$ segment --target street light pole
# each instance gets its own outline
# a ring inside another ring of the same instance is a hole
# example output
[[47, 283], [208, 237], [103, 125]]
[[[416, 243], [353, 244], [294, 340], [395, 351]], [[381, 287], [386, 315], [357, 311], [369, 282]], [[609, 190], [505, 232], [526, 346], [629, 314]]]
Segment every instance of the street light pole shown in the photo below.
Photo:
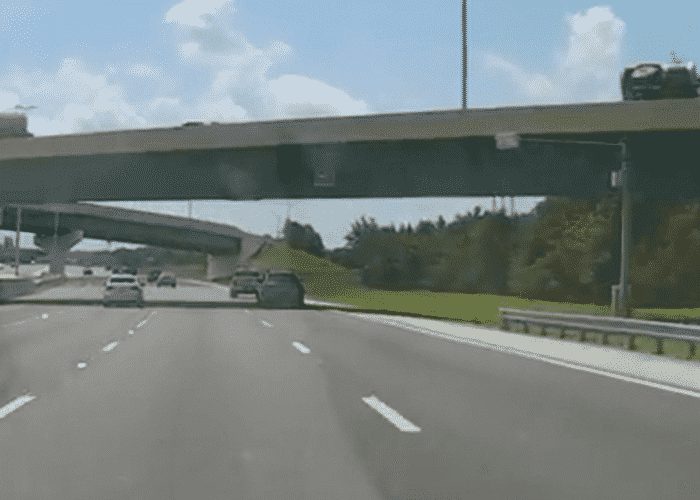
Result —
[[16, 212], [16, 224], [15, 247], [15, 275], [19, 277], [20, 253], [20, 243], [21, 221], [22, 211], [21, 207], [17, 207]]
[[621, 143], [621, 153], [622, 159], [619, 177], [621, 196], [621, 211], [620, 274], [619, 283], [617, 286], [617, 293], [613, 292], [613, 316], [629, 317], [630, 313], [630, 257], [632, 246], [632, 234], [631, 230], [632, 212], [631, 164], [628, 146], [624, 139]]
[[466, 110], [468, 106], [468, 90], [467, 86], [468, 72], [468, 10], [467, 0], [462, 0], [462, 76], [462, 109]]
[[495, 134], [496, 148], [500, 150], [516, 149], [520, 147], [521, 142], [561, 144], [573, 144], [618, 147], [621, 155], [620, 170], [612, 173], [612, 185], [620, 190], [621, 200], [620, 220], [621, 224], [620, 255], [620, 272], [619, 283], [612, 288], [611, 312], [613, 316], [629, 317], [631, 313], [630, 261], [632, 249], [632, 206], [633, 198], [632, 175], [632, 163], [627, 139], [623, 138], [620, 142], [612, 143], [598, 141], [522, 138], [517, 133], [509, 132]]

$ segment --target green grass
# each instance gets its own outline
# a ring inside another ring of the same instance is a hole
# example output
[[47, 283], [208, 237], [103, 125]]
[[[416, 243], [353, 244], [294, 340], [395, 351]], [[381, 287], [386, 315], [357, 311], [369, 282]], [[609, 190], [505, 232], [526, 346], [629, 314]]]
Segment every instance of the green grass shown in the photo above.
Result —
[[[253, 262], [261, 268], [276, 268], [292, 270], [302, 277], [308, 294], [317, 299], [351, 305], [363, 311], [398, 313], [424, 317], [454, 320], [486, 325], [498, 324], [498, 307], [506, 307], [602, 315], [609, 314], [609, 307], [590, 304], [561, 303], [527, 299], [509, 296], [421, 291], [392, 291], [369, 289], [360, 285], [353, 272], [324, 259], [281, 245], [269, 246]], [[697, 321], [700, 317], [700, 308], [694, 309], [639, 309], [634, 312], [636, 318], [676, 321]], [[671, 356], [685, 358], [688, 352], [687, 343], [666, 341], [664, 345], [665, 352]], [[637, 349], [644, 352], [655, 352], [656, 346], [654, 339], [638, 338]], [[625, 338], [620, 336], [610, 336], [610, 345], [624, 345]], [[588, 340], [600, 343], [601, 335], [590, 334]], [[574, 340], [577, 335], [566, 335]]]

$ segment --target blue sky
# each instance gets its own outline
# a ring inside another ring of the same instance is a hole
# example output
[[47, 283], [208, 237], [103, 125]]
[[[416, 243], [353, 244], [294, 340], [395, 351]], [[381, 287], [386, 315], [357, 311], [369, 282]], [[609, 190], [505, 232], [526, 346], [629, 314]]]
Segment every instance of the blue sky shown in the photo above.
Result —
[[[30, 129], [37, 135], [93, 130], [171, 125], [194, 119], [227, 121], [296, 116], [369, 113], [458, 107], [460, 96], [460, 1], [341, 1], [274, 2], [270, 0], [195, 0], [119, 1], [0, 0], [0, 112], [18, 104], [38, 106], [30, 114]], [[624, 0], [604, 2], [475, 0], [470, 2], [470, 105], [476, 107], [537, 103], [618, 100], [617, 77], [624, 64], [640, 60], [669, 60], [671, 50], [686, 59], [697, 60], [697, 42], [700, 38], [700, 2], [687, 0], [658, 3]], [[232, 223], [257, 232], [274, 233], [285, 214], [316, 226], [329, 246], [339, 245], [352, 220], [363, 214], [375, 215], [381, 223], [411, 221], [443, 214], [448, 218], [477, 204], [490, 206], [490, 200], [445, 199], [441, 200], [389, 200], [265, 202], [195, 202], [195, 216]], [[141, 208], [185, 214], [185, 202], [137, 204]], [[518, 200], [518, 209], [531, 208], [533, 200]]]

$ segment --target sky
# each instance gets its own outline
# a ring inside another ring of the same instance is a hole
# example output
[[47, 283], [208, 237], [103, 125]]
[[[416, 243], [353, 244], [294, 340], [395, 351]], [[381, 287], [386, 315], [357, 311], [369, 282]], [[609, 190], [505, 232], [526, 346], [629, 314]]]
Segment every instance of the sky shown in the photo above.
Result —
[[[458, 108], [460, 104], [461, 51], [460, 28], [461, 0], [447, 0], [388, 2], [379, 0], [282, 2], [269, 0], [121, 0], [0, 0], [0, 111], [11, 111], [17, 106], [37, 106], [28, 112], [30, 131], [36, 135], [177, 125], [189, 121], [233, 121]], [[685, 60], [700, 60], [696, 47], [700, 36], [700, 1], [669, 0], [661, 4], [631, 0], [605, 2], [548, 0], [469, 0], [469, 106], [474, 107], [619, 100], [618, 76], [624, 65], [645, 60], [670, 61], [672, 51]], [[410, 222], [442, 215], [449, 219], [478, 205], [490, 208], [491, 199], [440, 199], [259, 201], [254, 202], [194, 201], [194, 217], [234, 224], [257, 233], [276, 234], [285, 217], [314, 225], [328, 247], [341, 246], [352, 221], [362, 215], [375, 216], [380, 224]], [[121, 206], [186, 215], [187, 203], [181, 201], [125, 203]], [[516, 209], [527, 212], [537, 201], [533, 199], [517, 199]], [[101, 248], [105, 243], [86, 242], [81, 247]]]

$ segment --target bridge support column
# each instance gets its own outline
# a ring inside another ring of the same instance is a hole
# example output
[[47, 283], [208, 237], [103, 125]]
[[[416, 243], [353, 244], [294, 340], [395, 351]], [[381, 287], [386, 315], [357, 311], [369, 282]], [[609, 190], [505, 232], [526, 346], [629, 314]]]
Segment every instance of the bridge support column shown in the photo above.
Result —
[[64, 274], [66, 258], [71, 248], [80, 242], [83, 238], [83, 230], [76, 230], [62, 235], [35, 235], [34, 239], [34, 243], [46, 253], [49, 259], [49, 265], [50, 273], [55, 274]]
[[239, 263], [240, 254], [230, 255], [213, 255], [209, 254], [207, 257], [207, 280], [213, 280], [231, 277], [235, 268]]

